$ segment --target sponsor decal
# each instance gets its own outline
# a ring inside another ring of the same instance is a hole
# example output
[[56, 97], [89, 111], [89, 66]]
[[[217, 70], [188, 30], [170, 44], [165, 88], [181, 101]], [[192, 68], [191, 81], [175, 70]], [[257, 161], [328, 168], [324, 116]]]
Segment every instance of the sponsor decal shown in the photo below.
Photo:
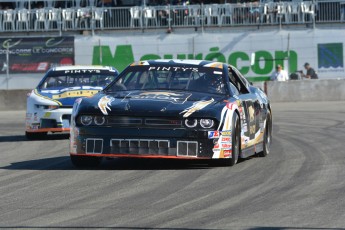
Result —
[[170, 92], [143, 92], [145, 93], [141, 93], [140, 96], [154, 95], [158, 95], [163, 96], [172, 97], [174, 96], [179, 97], [183, 96], [183, 94], [179, 94]]
[[231, 130], [227, 130], [223, 131], [220, 131], [221, 135], [224, 136], [231, 136]]
[[111, 106], [111, 104], [115, 99], [111, 97], [107, 96], [105, 96], [101, 98], [98, 103], [98, 107], [99, 107], [101, 111], [104, 115], [108, 115], [108, 113], [107, 108], [110, 112], [111, 110], [112, 109], [108, 106]]
[[135, 100], [148, 100], [163, 101], [167, 101], [176, 104], [184, 104], [186, 101], [192, 94], [181, 94], [169, 92], [166, 92], [155, 91], [151, 92], [145, 92], [137, 94], [131, 93], [130, 93], [121, 101], [124, 102], [128, 100], [128, 99]]
[[68, 91], [60, 94], [54, 95], [53, 94], [52, 99], [60, 99], [72, 97], [88, 97], [93, 96], [93, 95], [98, 93], [100, 91], [98, 90], [78, 90], [74, 91]]
[[220, 134], [220, 132], [218, 131], [208, 131], [208, 138], [211, 139], [219, 138]]
[[51, 68], [58, 66], [70, 65], [74, 65], [74, 37], [24, 37], [16, 39], [0, 38], [0, 64], [6, 62], [6, 53], [9, 52], [10, 58], [10, 65], [0, 68], [0, 72], [6, 72], [7, 70], [11, 73], [39, 73], [44, 72]]
[[[248, 49], [240, 50], [231, 53], [225, 52], [222, 46], [218, 47], [207, 47], [208, 51], [204, 51], [200, 53], [178, 53], [175, 44], [169, 43], [175, 48], [169, 49], [173, 52], [165, 52], [159, 49], [161, 51], [152, 53], [152, 49], [147, 53], [136, 50], [138, 48], [131, 44], [119, 44], [115, 41], [113, 45], [94, 45], [92, 53], [92, 65], [112, 65], [120, 71], [121, 71], [127, 67], [127, 65], [137, 60], [168, 59], [188, 59], [207, 60], [212, 61], [217, 60], [217, 66], [213, 63], [205, 65], [204, 67], [223, 68], [223, 63], [227, 63], [237, 67], [242, 74], [245, 75], [252, 71], [255, 76], [266, 76], [274, 70], [275, 66], [272, 60], [277, 60], [281, 65], [280, 60], [284, 60], [287, 57], [289, 57], [290, 69], [294, 70], [298, 69], [298, 55], [295, 50], [291, 50], [288, 52], [284, 50], [277, 50], [273, 51], [269, 50], [263, 50], [260, 48], [255, 53], [255, 59], [260, 61], [256, 61], [253, 66], [250, 62], [250, 58], [253, 51], [248, 52]], [[141, 55], [138, 56], [139, 52]]]
[[319, 72], [344, 72], [344, 62], [343, 43], [324, 43], [322, 44], [318, 44], [317, 46], [318, 58], [318, 64]]
[[222, 149], [227, 149], [232, 148], [232, 145], [227, 143], [222, 143], [221, 146]]
[[232, 141], [230, 140], [232, 139], [228, 136], [224, 136], [226, 137], [221, 137], [221, 142], [224, 143]]
[[224, 157], [231, 157], [232, 153], [231, 155], [232, 151], [230, 150], [223, 150], [223, 153]]
[[160, 66], [155, 66], [157, 67], [152, 66], [147, 70], [152, 71], [150, 70], [163, 71], [176, 71], [174, 72], [178, 71], [187, 72], [187, 71], [198, 72], [198, 68], [194, 67], [180, 67], [166, 66], [168, 67]]
[[56, 46], [60, 44], [64, 41], [64, 38], [61, 39], [57, 41], [54, 40], [57, 38], [51, 38], [46, 41], [46, 46], [48, 47], [52, 47]]
[[97, 69], [79, 69], [75, 70], [66, 70], [63, 72], [67, 73], [71, 73], [75, 74], [80, 73], [101, 73], [101, 70]]
[[46, 118], [50, 118], [51, 114], [51, 112], [46, 112], [43, 117]]
[[220, 146], [218, 142], [215, 144], [213, 149], [220, 149]]
[[187, 108], [180, 113], [181, 114], [183, 114], [184, 113], [183, 117], [188, 117], [195, 112], [201, 110], [210, 104], [214, 102], [214, 100], [213, 98], [207, 101], [203, 100], [202, 101], [194, 102], [193, 105]]
[[20, 39], [16, 41], [11, 41], [14, 39], [8, 39], [4, 41], [3, 40], [2, 47], [5, 49], [9, 49], [18, 45], [21, 43], [22, 39]]

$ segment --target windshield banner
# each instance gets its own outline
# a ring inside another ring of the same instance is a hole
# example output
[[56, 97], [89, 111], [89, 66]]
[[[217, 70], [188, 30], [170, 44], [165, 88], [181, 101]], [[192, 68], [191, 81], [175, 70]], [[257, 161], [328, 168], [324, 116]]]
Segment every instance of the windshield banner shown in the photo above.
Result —
[[65, 65], [74, 65], [74, 54], [75, 50], [74, 45], [74, 37], [31, 37], [29, 38], [0, 38], [0, 74], [6, 73], [8, 68], [9, 73], [36, 73], [45, 72], [50, 68]]

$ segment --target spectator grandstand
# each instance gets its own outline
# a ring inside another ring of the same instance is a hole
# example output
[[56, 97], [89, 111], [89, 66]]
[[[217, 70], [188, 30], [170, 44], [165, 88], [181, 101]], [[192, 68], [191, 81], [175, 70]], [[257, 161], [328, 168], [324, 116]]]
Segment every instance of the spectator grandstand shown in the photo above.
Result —
[[344, 23], [345, 5], [345, 0], [319, 1], [265, 1], [207, 0], [94, 0], [70, 0], [66, 1], [58, 0], [36, 1], [31, 0], [11, 1], [0, 0], [0, 32], [31, 32], [54, 31], [107, 30], [126, 29], [194, 27], [223, 27], [257, 25], [278, 25], [328, 23]]

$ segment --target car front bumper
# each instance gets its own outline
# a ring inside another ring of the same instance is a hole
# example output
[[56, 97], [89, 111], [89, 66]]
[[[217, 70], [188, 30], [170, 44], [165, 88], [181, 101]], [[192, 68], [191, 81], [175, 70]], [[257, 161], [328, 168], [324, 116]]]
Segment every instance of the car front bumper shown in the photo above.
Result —
[[90, 127], [86, 128], [73, 128], [71, 131], [70, 155], [102, 157], [124, 157], [149, 158], [206, 159], [213, 159], [215, 155], [219, 158], [230, 158], [231, 146], [229, 145], [225, 148], [221, 149], [217, 147], [218, 139], [208, 139], [208, 131], [204, 131], [180, 129], [162, 129], [118, 128], [114, 129], [102, 127]]
[[58, 108], [60, 109], [50, 110], [39, 110], [32, 112], [27, 112], [26, 115], [26, 132], [69, 132], [70, 130], [70, 122], [72, 110], [71, 108]]

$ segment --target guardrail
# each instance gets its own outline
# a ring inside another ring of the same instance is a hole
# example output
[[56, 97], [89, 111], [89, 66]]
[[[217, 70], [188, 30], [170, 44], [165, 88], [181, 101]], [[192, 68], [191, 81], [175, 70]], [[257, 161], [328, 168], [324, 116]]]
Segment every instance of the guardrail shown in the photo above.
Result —
[[304, 1], [302, 2], [278, 2], [258, 3], [232, 4], [180, 5], [152, 6], [116, 7], [99, 7], [69, 8], [55, 8], [49, 7], [29, 10], [24, 8], [14, 9], [0, 10], [0, 32], [24, 32], [57, 31], [102, 30], [160, 28], [185, 27], [199, 27], [265, 25], [273, 25], [296, 24], [314, 23], [337, 22], [341, 23], [345, 22], [345, 1], [328, 1], [322, 2]]

